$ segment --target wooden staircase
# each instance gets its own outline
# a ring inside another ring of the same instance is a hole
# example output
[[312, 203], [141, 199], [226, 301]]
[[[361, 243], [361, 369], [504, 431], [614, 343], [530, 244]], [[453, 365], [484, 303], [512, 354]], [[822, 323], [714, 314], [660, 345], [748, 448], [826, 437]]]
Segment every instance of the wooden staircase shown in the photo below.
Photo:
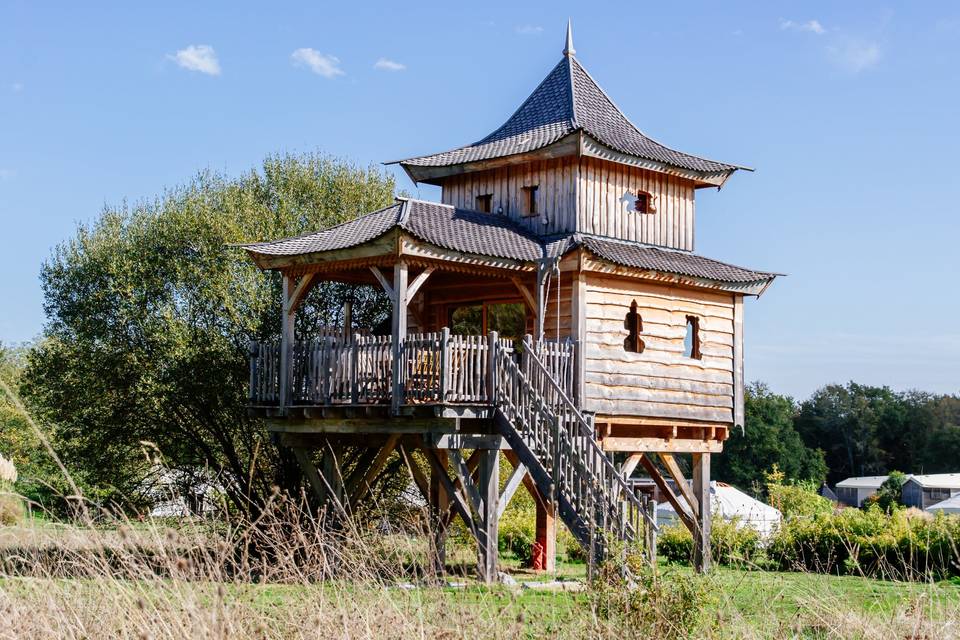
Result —
[[493, 359], [493, 400], [496, 426], [526, 467], [541, 493], [556, 504], [558, 514], [586, 551], [591, 566], [606, 557], [614, 540], [645, 549], [652, 563], [654, 556], [656, 523], [652, 515], [654, 503], [637, 494], [596, 441], [593, 427], [576, 406], [537, 353], [549, 353], [535, 347], [528, 335], [518, 363], [513, 350], [497, 349]]

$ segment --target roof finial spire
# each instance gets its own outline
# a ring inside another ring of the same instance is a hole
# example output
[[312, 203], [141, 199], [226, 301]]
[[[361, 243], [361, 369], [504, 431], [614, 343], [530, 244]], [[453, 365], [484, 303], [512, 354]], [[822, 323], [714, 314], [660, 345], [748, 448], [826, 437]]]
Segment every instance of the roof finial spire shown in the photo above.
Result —
[[576, 52], [573, 45], [572, 30], [572, 22], [568, 17], [568, 22], [566, 34], [566, 39], [563, 54], [565, 57], [574, 56]]

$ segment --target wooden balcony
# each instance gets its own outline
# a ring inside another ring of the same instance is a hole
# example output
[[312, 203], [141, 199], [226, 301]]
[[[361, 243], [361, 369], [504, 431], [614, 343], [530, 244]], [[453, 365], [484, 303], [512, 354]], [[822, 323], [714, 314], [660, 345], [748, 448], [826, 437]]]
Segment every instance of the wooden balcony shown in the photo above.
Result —
[[[279, 416], [290, 410], [315, 407], [388, 406], [395, 408], [425, 406], [488, 406], [492, 404], [490, 385], [492, 346], [510, 353], [522, 368], [527, 359], [522, 356], [525, 350], [534, 349], [567, 394], [573, 394], [575, 344], [571, 341], [547, 341], [535, 346], [529, 335], [520, 349], [515, 349], [512, 341], [498, 338], [494, 332], [486, 336], [453, 336], [445, 327], [441, 332], [409, 334], [396, 349], [391, 336], [331, 336], [309, 341], [294, 341], [285, 359], [279, 342], [250, 343], [250, 408]], [[284, 359], [289, 368], [286, 376], [282, 375]]]

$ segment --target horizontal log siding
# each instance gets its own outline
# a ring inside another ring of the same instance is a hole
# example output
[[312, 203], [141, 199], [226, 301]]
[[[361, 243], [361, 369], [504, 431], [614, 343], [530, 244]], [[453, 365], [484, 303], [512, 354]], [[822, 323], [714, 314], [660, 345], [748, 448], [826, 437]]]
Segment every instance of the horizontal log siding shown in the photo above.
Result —
[[[442, 202], [462, 208], [475, 209], [477, 196], [492, 194], [492, 212], [503, 206], [503, 213], [534, 233], [547, 234], [576, 231], [692, 251], [694, 247], [695, 199], [694, 183], [687, 179], [589, 157], [577, 158], [570, 156], [478, 171], [446, 178], [442, 186]], [[629, 211], [623, 197], [628, 191], [634, 194], [641, 191], [653, 195], [657, 212], [650, 215]], [[523, 187], [538, 186], [538, 216], [524, 217]]]
[[[584, 156], [580, 161], [577, 206], [578, 214], [578, 230], [584, 233], [613, 237], [691, 251], [694, 249], [695, 198], [694, 183], [687, 179]], [[627, 210], [627, 204], [621, 200], [628, 191], [635, 194], [640, 191], [653, 195], [657, 213], [642, 214]]]
[[[496, 213], [498, 207], [503, 207], [503, 213], [534, 233], [549, 234], [575, 230], [576, 214], [576, 197], [578, 162], [576, 158], [572, 157], [549, 159], [473, 172], [446, 178], [442, 185], [442, 202], [461, 208], [476, 209], [476, 197], [487, 194], [492, 194], [492, 213]], [[538, 216], [524, 217], [523, 187], [538, 186]], [[545, 214], [547, 225], [541, 222]]]
[[[734, 296], [615, 278], [588, 272], [586, 290], [585, 409], [604, 414], [710, 421], [728, 424], [733, 422], [734, 374]], [[623, 322], [634, 300], [643, 324], [644, 353], [625, 352], [623, 344], [628, 333]], [[683, 348], [687, 314], [699, 317], [702, 360], [683, 357]]]

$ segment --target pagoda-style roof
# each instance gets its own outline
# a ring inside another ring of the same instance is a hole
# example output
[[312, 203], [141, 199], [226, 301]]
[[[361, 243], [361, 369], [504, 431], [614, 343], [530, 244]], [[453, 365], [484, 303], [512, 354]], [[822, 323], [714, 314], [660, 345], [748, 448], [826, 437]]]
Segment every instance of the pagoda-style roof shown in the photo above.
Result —
[[602, 263], [639, 271], [690, 279], [705, 286], [759, 295], [778, 274], [739, 267], [687, 252], [634, 242], [576, 233], [557, 238], [542, 238], [531, 233], [507, 217], [458, 208], [433, 202], [402, 198], [392, 205], [331, 228], [292, 238], [242, 245], [258, 265], [265, 269], [287, 268], [291, 266], [353, 259], [350, 249], [366, 258], [376, 255], [397, 255], [403, 243], [382, 241], [393, 233], [402, 232], [419, 245], [439, 249], [428, 253], [419, 250], [416, 255], [434, 260], [472, 260], [472, 264], [486, 264], [500, 268], [534, 269], [541, 260], [559, 258], [581, 247]]
[[514, 114], [497, 130], [474, 143], [444, 152], [397, 161], [415, 182], [432, 182], [442, 177], [468, 171], [471, 165], [480, 168], [501, 162], [522, 161], [534, 152], [541, 152], [547, 157], [577, 153], [689, 177], [703, 186], [721, 184], [735, 171], [746, 167], [714, 161], [675, 150], [650, 138], [631, 122], [602, 89], [576, 58], [568, 35], [564, 56]]

